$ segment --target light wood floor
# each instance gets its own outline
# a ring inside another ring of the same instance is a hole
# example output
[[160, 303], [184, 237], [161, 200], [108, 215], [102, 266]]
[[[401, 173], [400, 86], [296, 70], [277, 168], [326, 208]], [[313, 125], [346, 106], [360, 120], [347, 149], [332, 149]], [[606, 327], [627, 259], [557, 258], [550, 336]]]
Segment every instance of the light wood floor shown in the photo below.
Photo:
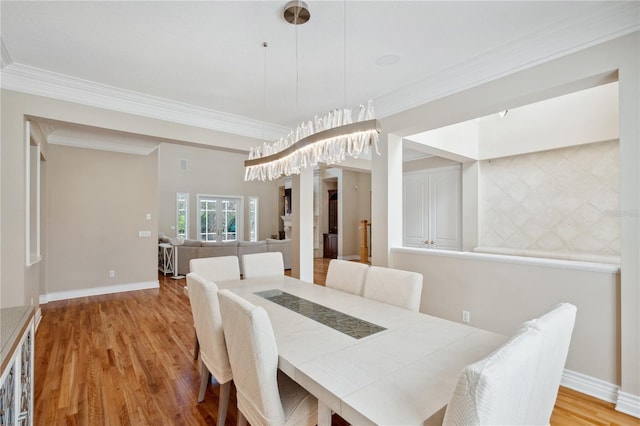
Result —
[[[212, 425], [217, 417], [217, 388], [209, 387], [204, 403], [196, 403], [199, 376], [192, 358], [193, 328], [188, 299], [183, 293], [184, 280], [176, 280], [159, 275], [160, 289], [148, 290], [51, 302], [41, 306], [43, 316], [36, 335], [35, 364], [35, 425]], [[612, 405], [561, 387], [551, 421], [551, 425], [640, 425], [639, 420], [615, 411]], [[316, 260], [315, 282], [323, 285], [329, 260]], [[228, 425], [236, 424], [235, 398], [233, 390], [227, 420]], [[345, 425], [344, 421], [334, 415], [333, 425]]]

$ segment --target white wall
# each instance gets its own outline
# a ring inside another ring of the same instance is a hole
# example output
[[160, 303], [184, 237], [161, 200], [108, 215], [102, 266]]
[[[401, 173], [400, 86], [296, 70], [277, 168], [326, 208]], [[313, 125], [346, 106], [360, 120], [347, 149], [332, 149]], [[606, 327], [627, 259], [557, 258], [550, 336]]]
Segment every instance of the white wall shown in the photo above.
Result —
[[555, 261], [535, 263], [528, 263], [526, 258], [513, 261], [505, 257], [472, 253], [449, 253], [441, 251], [422, 251], [415, 249], [393, 249], [391, 263], [393, 267], [422, 273], [424, 277], [421, 307], [419, 311], [461, 323], [462, 310], [470, 311], [471, 325], [506, 335], [512, 335], [522, 322], [538, 317], [552, 308], [558, 303], [567, 302], [577, 305], [577, 317], [566, 368], [611, 383], [619, 383], [618, 368], [619, 349], [617, 335], [619, 276], [616, 267], [606, 267], [597, 273], [581, 265], [572, 268], [572, 262]]
[[443, 151], [471, 159], [475, 159], [479, 158], [479, 136], [479, 124], [478, 120], [470, 120], [430, 131], [409, 136], [405, 139], [423, 144], [436, 149], [431, 152]]
[[[640, 405], [640, 216], [640, 124], [638, 120], [640, 113], [640, 32], [632, 34], [496, 80], [383, 119], [380, 124], [386, 133], [381, 134], [381, 145], [395, 147], [397, 138], [433, 129], [583, 89], [619, 79], [619, 89], [620, 192], [621, 264], [619, 293], [615, 295], [615, 303], [620, 309], [607, 315], [606, 323], [616, 323], [616, 330], [609, 330], [606, 340], [619, 339], [620, 351], [613, 359], [614, 378], [607, 371], [596, 372], [587, 367], [591, 362], [590, 350], [574, 355], [580, 358], [571, 361], [581, 374], [597, 374], [610, 380], [612, 386], [619, 386], [617, 405], [619, 409], [638, 412]], [[372, 170], [374, 230], [374, 252], [373, 263], [383, 265], [392, 260], [394, 264], [417, 269], [421, 262], [410, 259], [402, 252], [387, 257], [385, 253], [395, 246], [391, 237], [396, 224], [391, 215], [392, 210], [391, 195], [401, 191], [401, 184], [396, 178], [403, 166], [395, 154], [379, 160], [374, 157]], [[502, 300], [514, 310], [529, 311], [528, 303], [516, 295], [497, 293], [495, 286], [490, 293], [495, 300]], [[599, 293], [592, 295], [579, 288], [580, 281], [570, 277], [566, 288], [583, 293], [588, 302], [607, 308], [611, 303], [601, 298]], [[546, 290], [545, 283], [548, 277], [560, 272], [531, 270], [528, 279], [539, 284], [541, 290]], [[451, 261], [457, 264], [448, 269], [450, 273], [466, 275], [464, 271], [465, 264], [458, 259]], [[503, 289], [512, 281], [512, 277], [499, 275], [493, 285]], [[482, 281], [476, 276], [468, 276], [476, 295], [483, 290]], [[425, 271], [425, 287], [429, 284], [430, 274], [438, 273], [439, 264], [429, 268], [419, 268]], [[376, 242], [383, 244], [380, 256], [376, 256]], [[492, 308], [487, 314], [500, 318], [499, 312]], [[445, 297], [434, 302], [449, 306], [449, 302]], [[611, 284], [603, 283], [605, 292]], [[576, 324], [577, 329], [582, 329], [583, 324]], [[420, 254], [421, 259], [429, 254]], [[463, 230], [469, 224], [463, 223]]]
[[618, 139], [618, 83], [615, 82], [591, 88], [509, 110], [505, 117], [500, 117], [497, 113], [478, 119], [479, 126], [480, 156], [475, 158], [489, 159], [591, 143]]
[[[277, 182], [244, 181], [244, 161], [247, 155], [210, 149], [167, 143], [161, 143], [158, 150], [159, 231], [173, 237], [177, 231], [171, 227], [176, 225], [176, 192], [189, 192], [189, 239], [196, 239], [199, 231], [199, 217], [197, 213], [197, 194], [203, 194], [227, 196], [243, 196], [244, 240], [249, 239], [248, 196], [258, 196], [259, 203], [258, 239], [270, 238], [274, 234], [278, 235], [278, 200], [279, 194]], [[186, 160], [187, 170], [181, 169], [181, 160]]]

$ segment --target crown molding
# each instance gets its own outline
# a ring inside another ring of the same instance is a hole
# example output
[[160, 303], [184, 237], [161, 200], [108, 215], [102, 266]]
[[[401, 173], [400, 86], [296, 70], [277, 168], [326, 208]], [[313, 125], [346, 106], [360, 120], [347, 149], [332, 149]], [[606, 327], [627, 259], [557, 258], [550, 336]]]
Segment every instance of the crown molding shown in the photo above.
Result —
[[13, 63], [13, 61], [9, 52], [5, 44], [3, 39], [0, 36], [0, 49], [1, 57], [0, 68], [4, 68], [9, 65]]
[[[451, 67], [439, 70], [420, 80], [393, 92], [375, 98], [376, 112], [380, 119], [497, 79], [517, 72], [635, 32], [640, 30], [633, 1], [621, 4], [611, 4], [605, 13], [601, 10], [560, 25], [549, 25], [548, 31], [539, 31], [521, 36], [517, 39], [506, 41], [502, 46], [483, 52], [464, 62]], [[591, 33], [590, 42], [584, 42], [585, 27]], [[563, 40], [565, 48], [557, 48], [558, 40]], [[496, 73], [495, 69], [504, 71]]]
[[122, 138], [105, 138], [89, 137], [85, 135], [68, 135], [58, 134], [54, 132], [48, 135], [47, 142], [53, 145], [60, 145], [78, 148], [94, 149], [106, 151], [146, 156], [156, 150], [159, 144], [158, 143]]
[[[640, 30], [635, 2], [613, 2], [607, 7], [598, 9], [589, 14], [563, 22], [550, 22], [545, 31], [538, 31], [505, 41], [502, 46], [482, 52], [466, 61], [447, 68], [436, 70], [425, 78], [394, 91], [374, 98], [378, 117], [383, 118], [528, 68]], [[289, 128], [246, 118], [240, 116], [130, 91], [13, 62], [4, 42], [2, 42], [2, 77], [0, 84], [2, 88], [166, 121], [264, 140], [274, 140], [289, 134]], [[564, 42], [559, 47], [558, 40]]]
[[[143, 94], [81, 79], [21, 64], [12, 63], [5, 66], [2, 71], [1, 88], [112, 110], [198, 127], [259, 139], [273, 140], [285, 136], [291, 129], [250, 119], [235, 115]], [[5, 51], [3, 43], [2, 57], [4, 63]]]

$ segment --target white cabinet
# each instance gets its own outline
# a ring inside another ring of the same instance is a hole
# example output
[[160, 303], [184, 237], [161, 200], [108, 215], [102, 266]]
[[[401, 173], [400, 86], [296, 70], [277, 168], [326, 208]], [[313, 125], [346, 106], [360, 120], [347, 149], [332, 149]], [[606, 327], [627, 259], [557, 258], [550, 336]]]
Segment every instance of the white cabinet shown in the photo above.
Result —
[[407, 247], [430, 248], [449, 250], [461, 250], [461, 170], [460, 166], [447, 167], [404, 173], [403, 178], [403, 245]]
[[26, 310], [18, 308], [2, 309], [3, 331], [7, 333], [9, 339], [2, 339], [2, 373], [0, 377], [0, 426], [6, 426], [33, 426], [33, 387], [34, 325], [32, 309]]

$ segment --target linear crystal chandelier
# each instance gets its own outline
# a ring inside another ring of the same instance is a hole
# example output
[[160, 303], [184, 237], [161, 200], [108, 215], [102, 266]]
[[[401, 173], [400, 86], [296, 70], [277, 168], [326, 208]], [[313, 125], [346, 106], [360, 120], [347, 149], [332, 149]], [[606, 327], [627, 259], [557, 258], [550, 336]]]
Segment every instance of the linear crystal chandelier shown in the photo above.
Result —
[[[348, 108], [334, 110], [322, 117], [316, 115], [314, 119], [300, 124], [285, 137], [271, 143], [266, 142], [250, 150], [249, 159], [245, 161], [245, 180], [274, 180], [284, 175], [299, 174], [302, 169], [315, 166], [319, 163], [333, 164], [343, 162], [347, 156], [357, 158], [363, 154], [368, 154], [372, 148], [379, 154], [377, 145], [380, 126], [375, 116], [372, 100], [365, 106], [360, 104], [355, 121], [352, 115], [352, 110]], [[303, 24], [309, 20], [310, 14], [307, 5], [301, 1], [291, 1], [285, 7], [284, 18], [293, 25]]]
[[315, 166], [319, 163], [333, 164], [343, 162], [347, 155], [357, 159], [362, 153], [368, 154], [372, 145], [378, 154], [377, 142], [380, 130], [379, 123], [375, 118], [371, 100], [367, 107], [360, 106], [357, 120], [353, 122], [351, 109], [334, 110], [321, 118], [316, 116], [313, 122], [302, 123], [286, 137], [271, 143], [266, 143], [250, 150], [249, 159], [245, 161], [245, 180], [274, 180], [283, 175], [299, 174], [302, 169]]

